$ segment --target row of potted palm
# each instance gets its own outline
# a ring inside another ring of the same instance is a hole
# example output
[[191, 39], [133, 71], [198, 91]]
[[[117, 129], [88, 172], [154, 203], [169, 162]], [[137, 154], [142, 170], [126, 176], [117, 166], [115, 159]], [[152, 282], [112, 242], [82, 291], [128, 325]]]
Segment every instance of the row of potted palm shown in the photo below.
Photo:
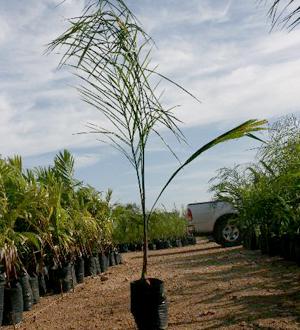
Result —
[[[170, 247], [179, 247], [183, 245], [194, 244], [196, 239], [187, 233], [187, 220], [176, 210], [169, 212], [165, 210], [154, 210], [149, 221], [148, 228], [149, 232], [148, 247], [150, 250], [167, 248]], [[113, 240], [119, 247], [122, 252], [141, 250], [143, 249], [143, 222], [142, 213], [139, 207], [134, 204], [129, 204], [125, 205], [117, 205], [113, 210]]]
[[84, 275], [95, 275], [105, 270], [109, 263], [114, 264], [120, 260], [118, 254], [112, 251], [112, 228], [111, 213], [109, 204], [111, 191], [104, 197], [92, 187], [85, 185], [74, 178], [74, 157], [66, 150], [55, 155], [53, 166], [36, 168], [32, 170], [24, 170], [22, 166], [22, 159], [18, 155], [12, 158], [0, 159], [0, 308], [0, 325], [2, 321], [6, 324], [18, 323], [22, 318], [22, 312], [31, 308], [33, 302], [38, 302], [40, 293], [69, 291], [77, 281], [81, 282]]
[[279, 255], [290, 260], [296, 260], [300, 265], [300, 210], [299, 206], [300, 186], [300, 124], [297, 118], [292, 115], [276, 122], [270, 127], [268, 138], [258, 151], [256, 164], [222, 169], [217, 177], [218, 181], [212, 188], [216, 194], [216, 198], [228, 201], [234, 205], [239, 212], [237, 220], [244, 234], [244, 247], [252, 249], [261, 249], [262, 253], [267, 253], [272, 256]]

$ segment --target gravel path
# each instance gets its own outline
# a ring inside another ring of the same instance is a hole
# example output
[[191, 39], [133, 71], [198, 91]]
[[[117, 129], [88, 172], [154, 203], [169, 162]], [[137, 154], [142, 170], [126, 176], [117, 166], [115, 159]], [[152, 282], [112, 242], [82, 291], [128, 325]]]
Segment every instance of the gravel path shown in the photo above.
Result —
[[[300, 288], [299, 281], [300, 269], [294, 263], [259, 255], [259, 251], [246, 251], [241, 247], [224, 249], [202, 237], [195, 246], [156, 251], [150, 252], [149, 265], [149, 276], [164, 279], [170, 305], [169, 310], [169, 329], [181, 329], [300, 329]], [[135, 329], [135, 325], [129, 310], [129, 282], [138, 278], [142, 262], [141, 253], [132, 252], [123, 255], [124, 264], [110, 268], [106, 275], [86, 279], [84, 284], [76, 286], [75, 291], [61, 296], [53, 296], [43, 297], [38, 305], [34, 306], [33, 310], [24, 314], [26, 320], [16, 327], [23, 330], [36, 329], [42, 330], [63, 329], [81, 329], [126, 330]], [[2, 329], [13, 329], [13, 327], [3, 327]]]

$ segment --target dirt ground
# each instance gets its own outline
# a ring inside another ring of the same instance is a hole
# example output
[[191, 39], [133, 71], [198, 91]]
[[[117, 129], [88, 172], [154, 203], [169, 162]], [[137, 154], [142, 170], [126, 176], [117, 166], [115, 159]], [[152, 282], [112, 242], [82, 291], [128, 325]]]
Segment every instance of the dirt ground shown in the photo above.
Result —
[[[150, 252], [149, 265], [149, 276], [164, 279], [169, 303], [169, 329], [273, 329], [300, 329], [300, 269], [294, 263], [281, 260], [280, 258], [271, 258], [261, 255], [259, 251], [247, 251], [240, 247], [224, 249], [205, 238], [201, 238], [195, 246], [156, 251]], [[83, 329], [124, 330], [135, 329], [134, 321], [129, 310], [129, 285], [131, 281], [139, 277], [142, 259], [140, 251], [123, 254], [124, 264], [110, 268], [107, 274], [93, 278], [87, 278], [84, 284], [76, 286], [75, 291], [61, 296], [50, 296], [41, 298], [41, 302], [34, 306], [33, 310], [24, 314], [25, 318], [23, 323], [16, 327], [20, 329], [37, 329], [41, 330], [58, 329]], [[13, 329], [13, 327], [3, 327], [3, 329]]]

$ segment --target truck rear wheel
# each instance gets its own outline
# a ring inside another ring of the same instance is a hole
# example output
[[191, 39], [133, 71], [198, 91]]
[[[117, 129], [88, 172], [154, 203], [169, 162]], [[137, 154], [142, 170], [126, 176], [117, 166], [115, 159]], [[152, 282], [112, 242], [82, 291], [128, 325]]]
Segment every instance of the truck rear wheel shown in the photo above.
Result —
[[240, 245], [241, 241], [241, 235], [240, 231], [238, 227], [234, 222], [233, 220], [235, 216], [236, 215], [229, 215], [227, 216], [221, 217], [216, 223], [214, 231], [214, 237], [217, 243], [223, 246], [224, 247], [230, 247], [238, 245]]

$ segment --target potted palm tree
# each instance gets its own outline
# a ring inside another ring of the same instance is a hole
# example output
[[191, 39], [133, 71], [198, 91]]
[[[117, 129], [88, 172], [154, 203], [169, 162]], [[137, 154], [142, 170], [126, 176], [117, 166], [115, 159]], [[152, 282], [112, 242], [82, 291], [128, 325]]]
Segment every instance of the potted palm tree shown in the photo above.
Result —
[[[176, 175], [187, 165], [205, 151], [219, 143], [247, 135], [251, 136], [252, 132], [260, 130], [265, 121], [250, 120], [211, 141], [192, 154], [170, 177], [158, 195], [149, 213], [146, 209], [147, 192], [145, 179], [146, 157], [147, 146], [152, 135], [157, 135], [165, 146], [174, 154], [165, 140], [161, 128], [171, 132], [175, 138], [181, 142], [185, 141], [184, 136], [178, 125], [178, 120], [170, 108], [164, 107], [156, 92], [156, 78], [164, 79], [168, 82], [173, 83], [170, 79], [158, 73], [151, 65], [150, 55], [153, 44], [152, 40], [141, 27], [133, 14], [122, 0], [99, 0], [87, 7], [81, 17], [70, 20], [70, 28], [49, 45], [48, 51], [52, 51], [59, 47], [63, 47], [63, 54], [60, 65], [69, 65], [76, 70], [76, 74], [82, 81], [79, 91], [84, 101], [101, 112], [109, 124], [104, 127], [89, 123], [87, 133], [100, 134], [103, 142], [110, 144], [122, 153], [132, 166], [136, 175], [141, 207], [143, 223], [143, 260], [140, 278], [131, 283], [131, 310], [139, 329], [165, 329], [167, 325], [167, 305], [162, 281], [148, 276], [148, 227], [150, 218], [161, 195]], [[193, 95], [181, 87], [179, 87], [195, 99]]]

